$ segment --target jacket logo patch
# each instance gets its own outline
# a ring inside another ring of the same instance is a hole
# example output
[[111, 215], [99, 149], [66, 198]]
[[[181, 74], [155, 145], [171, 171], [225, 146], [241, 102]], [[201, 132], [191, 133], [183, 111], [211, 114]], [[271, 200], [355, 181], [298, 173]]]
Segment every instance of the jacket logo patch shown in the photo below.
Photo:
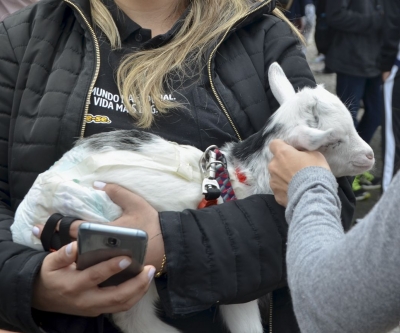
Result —
[[101, 115], [95, 115], [95, 116], [91, 114], [87, 114], [86, 117], [86, 123], [94, 123], [109, 124], [112, 122], [109, 118], [109, 117]]

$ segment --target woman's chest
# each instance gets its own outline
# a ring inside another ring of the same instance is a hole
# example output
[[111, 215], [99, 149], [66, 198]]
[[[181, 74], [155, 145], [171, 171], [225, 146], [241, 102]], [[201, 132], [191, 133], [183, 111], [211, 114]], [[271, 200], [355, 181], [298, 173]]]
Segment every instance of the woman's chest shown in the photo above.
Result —
[[[201, 150], [205, 150], [210, 145], [222, 145], [226, 142], [237, 140], [235, 133], [226, 115], [220, 108], [209, 88], [206, 73], [200, 72], [195, 76], [173, 81], [171, 85], [166, 86], [160, 99], [176, 102], [178, 106], [165, 112], [160, 112], [154, 102], [153, 98], [149, 97], [147, 102], [150, 104], [154, 119], [152, 126], [144, 130], [158, 135], [167, 140], [182, 144], [194, 146]], [[115, 74], [124, 53], [118, 52], [111, 52], [104, 47], [102, 47], [100, 71], [93, 90], [91, 96], [89, 109], [85, 119], [86, 123], [85, 137], [102, 132], [122, 129], [127, 130], [136, 128], [135, 119], [128, 111], [128, 106], [140, 117], [140, 109], [133, 96], [124, 97], [120, 94], [116, 81]]]

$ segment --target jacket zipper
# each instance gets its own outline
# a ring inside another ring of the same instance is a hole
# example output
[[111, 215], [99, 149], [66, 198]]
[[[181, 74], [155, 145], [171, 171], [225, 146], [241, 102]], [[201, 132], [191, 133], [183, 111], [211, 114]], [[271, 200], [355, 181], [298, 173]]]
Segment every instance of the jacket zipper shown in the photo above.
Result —
[[94, 42], [96, 55], [96, 65], [95, 72], [90, 85], [85, 104], [84, 112], [81, 129], [80, 134], [80, 138], [83, 138], [86, 126], [86, 119], [89, 109], [91, 95], [100, 70], [100, 49], [98, 41], [94, 30], [91, 26], [89, 22], [78, 6], [77, 6], [69, 0], [63, 0], [67, 3], [74, 7], [83, 19], [89, 30], [92, 36]]
[[[207, 69], [208, 67], [208, 74], [211, 87], [212, 90], [215, 97], [224, 113], [228, 119], [231, 125], [234, 130], [236, 135], [240, 141], [243, 141], [227, 109], [223, 103], [215, 87], [212, 76], [211, 71], [211, 65], [212, 59], [214, 56], [218, 48], [222, 43], [225, 39], [231, 29], [227, 31], [226, 31], [222, 38], [215, 47], [211, 53], [209, 57], [208, 64]], [[246, 16], [242, 17], [235, 22], [235, 24], [241, 20], [242, 19], [263, 7], [271, 3], [272, 2], [265, 2], [264, 4], [259, 6], [253, 10], [246, 14]]]
[[273, 292], [271, 292], [270, 295], [270, 305], [269, 310], [270, 308], [269, 315], [269, 320], [268, 325], [269, 329], [269, 333], [273, 333], [272, 323], [273, 317]]

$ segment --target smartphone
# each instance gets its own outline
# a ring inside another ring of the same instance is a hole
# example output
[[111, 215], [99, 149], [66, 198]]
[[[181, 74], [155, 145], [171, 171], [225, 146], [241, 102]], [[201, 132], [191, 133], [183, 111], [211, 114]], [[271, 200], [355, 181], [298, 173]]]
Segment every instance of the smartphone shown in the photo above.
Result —
[[131, 258], [132, 262], [126, 269], [116, 274], [100, 284], [101, 287], [117, 285], [129, 279], [134, 277], [143, 270], [144, 259], [146, 254], [148, 238], [147, 233], [141, 230], [137, 229], [85, 222], [80, 225], [78, 232], [78, 248], [77, 269], [82, 270], [99, 263], [118, 256], [127, 256]]

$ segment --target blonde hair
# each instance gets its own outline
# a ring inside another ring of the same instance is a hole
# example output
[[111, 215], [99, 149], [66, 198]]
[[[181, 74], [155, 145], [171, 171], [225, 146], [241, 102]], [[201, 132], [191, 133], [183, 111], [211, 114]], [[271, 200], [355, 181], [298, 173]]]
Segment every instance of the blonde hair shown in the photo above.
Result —
[[[163, 92], [170, 84], [168, 75], [177, 75], [180, 79], [188, 74], [189, 70], [193, 73], [193, 68], [198, 69], [205, 65], [204, 55], [207, 49], [232, 28], [235, 23], [246, 17], [253, 9], [255, 4], [263, 1], [255, 0], [190, 0], [191, 7], [187, 14], [182, 26], [170, 42], [157, 48], [136, 52], [124, 58], [117, 71], [117, 84], [124, 101], [128, 101], [133, 97], [138, 113], [128, 102], [124, 103], [129, 112], [137, 121], [137, 126], [144, 128], [149, 128], [154, 120], [150, 101], [151, 97], [159, 113], [165, 113], [169, 109], [182, 105], [174, 101], [162, 99]], [[100, 28], [110, 41], [112, 48], [116, 49], [121, 47], [121, 40], [115, 23], [110, 13], [100, 0], [90, 0], [92, 9], [92, 17], [94, 25]], [[300, 40], [303, 40], [301, 35], [295, 27], [290, 23], [279, 9], [274, 9], [273, 14], [288, 23]], [[272, 0], [266, 0], [266, 4]]]

